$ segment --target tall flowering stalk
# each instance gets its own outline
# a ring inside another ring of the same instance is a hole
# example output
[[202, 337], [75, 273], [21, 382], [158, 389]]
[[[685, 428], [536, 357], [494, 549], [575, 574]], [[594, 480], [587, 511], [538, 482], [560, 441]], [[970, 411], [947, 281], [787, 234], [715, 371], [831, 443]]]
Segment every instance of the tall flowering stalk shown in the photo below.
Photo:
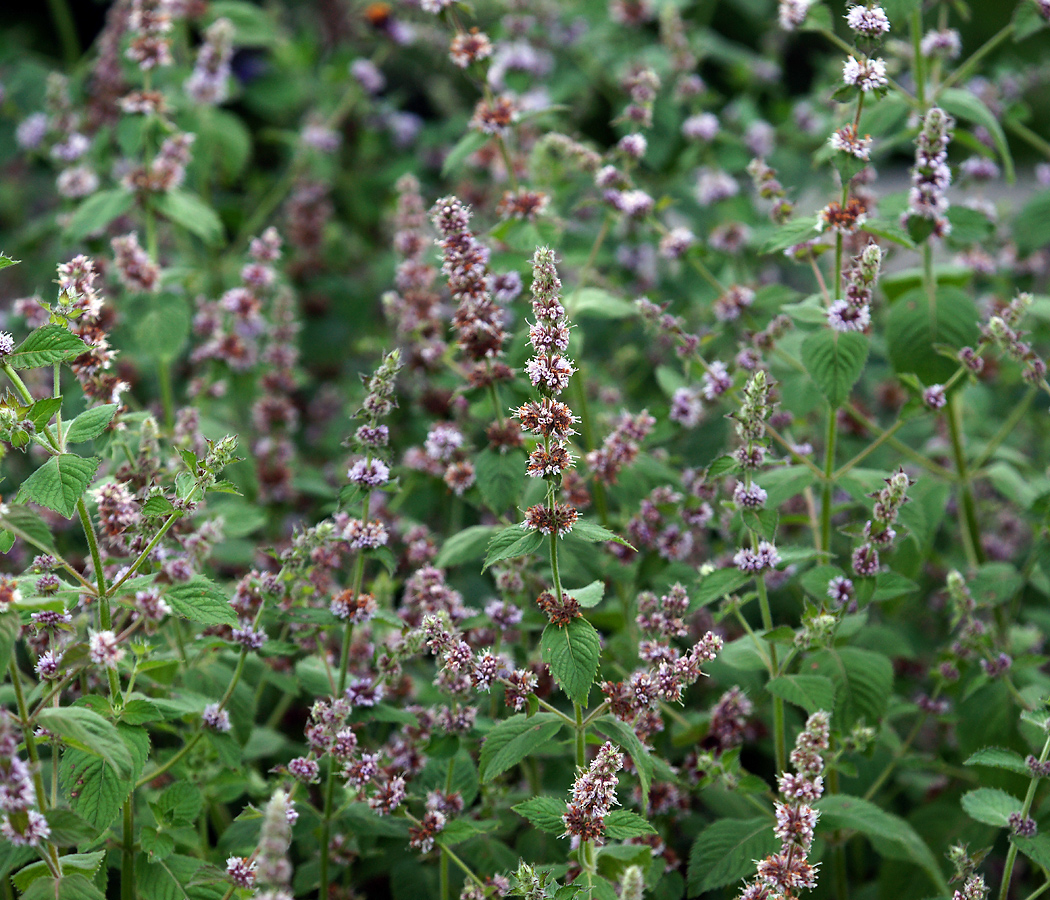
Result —
[[740, 900], [793, 900], [800, 890], [816, 888], [817, 866], [808, 861], [807, 856], [811, 848], [819, 813], [811, 805], [823, 795], [824, 754], [829, 749], [830, 731], [830, 714], [820, 710], [810, 716], [798, 737], [790, 758], [795, 773], [783, 772], [779, 780], [780, 794], [784, 799], [775, 803], [776, 822], [774, 833], [781, 843], [780, 851], [758, 861], [756, 877], [747, 884], [739, 896]]

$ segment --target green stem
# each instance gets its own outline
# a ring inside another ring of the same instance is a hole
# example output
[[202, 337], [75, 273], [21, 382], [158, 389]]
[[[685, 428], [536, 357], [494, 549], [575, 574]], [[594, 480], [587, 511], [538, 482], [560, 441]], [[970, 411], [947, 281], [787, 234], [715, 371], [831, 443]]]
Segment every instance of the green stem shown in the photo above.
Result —
[[963, 445], [957, 393], [948, 397], [947, 420], [958, 477], [961, 503], [959, 513], [964, 539], [964, 546], [970, 566], [975, 568], [985, 561], [975, 503]]
[[[999, 900], [1006, 900], [1008, 894], [1014, 866], [1017, 854], [1017, 847], [1015, 843], [1011, 842], [1005, 864], [999, 895]], [[1022, 819], [1028, 819], [1040, 778], [1031, 778], [1021, 812]], [[1048, 737], [1039, 758], [1040, 763], [1046, 762], [1050, 754], [1050, 737]]]
[[114, 595], [116, 591], [138, 571], [149, 555], [180, 516], [176, 513], [168, 518], [154, 537], [138, 556], [128, 569], [109, 589], [109, 596]]
[[1007, 121], [1006, 128], [1034, 148], [1050, 159], [1050, 143], [1045, 139], [1022, 123], [1015, 121]]
[[[849, 900], [849, 889], [847, 873], [847, 865], [844, 843], [840, 841], [834, 848], [833, 859], [833, 864], [836, 887], [836, 900]], [[829, 782], [829, 792], [833, 794], [839, 794], [839, 774], [837, 768], [831, 768], [828, 774]]]
[[821, 531], [821, 550], [830, 554], [831, 550], [831, 525], [834, 478], [834, 464], [837, 434], [837, 411], [829, 402], [827, 418], [824, 475], [824, 480], [822, 488]]
[[884, 431], [869, 445], [832, 474], [832, 479], [836, 481], [851, 470], [879, 447], [883, 443], [891, 439], [897, 430], [903, 426], [904, 420], [898, 420], [888, 429]]
[[74, 18], [66, 0], [48, 0], [48, 5], [51, 17], [59, 38], [65, 67], [69, 69], [73, 68], [80, 58], [81, 50]]
[[[787, 760], [784, 715], [784, 700], [776, 695], [773, 699], [774, 733], [774, 747], [777, 772], [782, 773], [786, 771]], [[773, 625], [770, 607], [764, 578], [763, 574], [757, 574], [756, 580], [763, 627], [767, 632], [772, 630]], [[776, 645], [768, 641], [771, 670], [774, 678], [779, 675], [778, 658]]]
[[911, 37], [913, 48], [913, 75], [920, 112], [925, 113], [927, 108], [926, 93], [926, 83], [925, 58], [921, 50], [922, 26], [922, 11], [920, 5], [916, 5], [913, 9], [910, 23]]
[[989, 39], [964, 62], [950, 74], [944, 80], [935, 91], [933, 98], [935, 102], [943, 91], [955, 84], [966, 80], [976, 68], [977, 64], [1007, 38], [1013, 34], [1013, 25], [1011, 21]]
[[9, 662], [9, 673], [15, 693], [16, 703], [20, 721], [23, 727], [23, 737], [31, 765], [32, 775], [36, 792], [41, 809], [45, 809], [46, 796], [39, 763], [40, 759], [35, 737], [31, 726], [26, 702], [21, 682], [21, 677], [13, 653]]
[[987, 462], [995, 451], [1006, 439], [1010, 435], [1027, 412], [1029, 407], [1037, 392], [1036, 387], [1029, 387], [1021, 401], [1016, 406], [1009, 416], [978, 457], [974, 462], [973, 469], [978, 471]]
[[575, 750], [576, 764], [580, 769], [584, 768], [586, 763], [585, 748], [585, 727], [582, 708], [579, 703], [573, 702], [575, 718]]
[[466, 876], [472, 880], [480, 887], [484, 888], [484, 882], [449, 848], [443, 845], [439, 845], [443, 856], [446, 856], [462, 870]]
[[134, 814], [133, 805], [134, 792], [124, 803], [123, 812], [123, 829], [121, 879], [121, 900], [135, 900], [136, 894], [134, 867]]
[[28, 533], [4, 520], [0, 519], [3, 528], [34, 547], [52, 556], [65, 571], [77, 580], [80, 585], [93, 596], [97, 593], [96, 586], [92, 584], [66, 560], [55, 552], [56, 551], [38, 540]]

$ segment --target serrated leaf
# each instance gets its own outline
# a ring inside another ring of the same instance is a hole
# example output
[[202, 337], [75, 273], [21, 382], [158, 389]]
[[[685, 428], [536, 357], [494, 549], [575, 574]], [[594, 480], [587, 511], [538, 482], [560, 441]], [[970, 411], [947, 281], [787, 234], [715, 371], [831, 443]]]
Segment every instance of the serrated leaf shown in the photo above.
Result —
[[1023, 837], [1013, 834], [1010, 839], [1022, 853], [1042, 868], [1050, 870], [1050, 836], [1043, 834], [1038, 834], [1032, 837]]
[[817, 238], [816, 222], [815, 217], [802, 217], [778, 227], [773, 233], [759, 248], [759, 252], [763, 254], [777, 253], [797, 244]]
[[173, 505], [165, 496], [157, 494], [151, 497], [143, 504], [141, 511], [146, 518], [168, 515], [176, 511]]
[[606, 835], [614, 840], [627, 840], [634, 837], [657, 833], [654, 827], [643, 817], [629, 810], [620, 810], [611, 811], [604, 819]]
[[632, 550], [636, 549], [621, 537], [598, 523], [580, 518], [572, 527], [571, 536], [593, 543], [612, 541], [631, 548]]
[[[92, 853], [74, 854], [68, 854], [59, 858], [60, 870], [64, 876], [72, 875], [78, 873], [89, 878], [96, 872], [105, 856], [105, 851], [97, 851]], [[25, 867], [11, 877], [12, 884], [21, 892], [25, 892], [31, 883], [39, 878], [51, 874], [46, 862], [41, 861]]]
[[47, 811], [46, 816], [51, 832], [51, 841], [58, 847], [75, 845], [88, 842], [96, 836], [96, 831], [93, 826], [71, 810], [62, 808], [53, 808]]
[[62, 401], [62, 397], [50, 397], [34, 402], [25, 416], [33, 422], [38, 431], [43, 430], [57, 411], [61, 409]]
[[52, 457], [22, 483], [19, 493], [69, 519], [76, 513], [77, 502], [84, 494], [95, 475], [100, 464], [100, 458], [85, 458], [72, 454], [62, 454]]
[[502, 453], [490, 447], [482, 451], [475, 459], [475, 473], [477, 486], [487, 506], [495, 513], [501, 514], [510, 507], [516, 505], [525, 489], [526, 475], [526, 460], [522, 451], [514, 450]]
[[81, 355], [88, 350], [87, 345], [78, 337], [58, 324], [47, 324], [33, 331], [4, 361], [14, 369], [24, 369], [50, 366]]
[[462, 818], [458, 818], [449, 822], [436, 836], [436, 842], [446, 847], [451, 847], [491, 830], [498, 825], [498, 820], [474, 820]]
[[118, 409], [117, 404], [107, 404], [89, 409], [79, 415], [69, 424], [65, 436], [67, 443], [77, 443], [91, 440], [100, 435], [109, 425]]
[[883, 810], [875, 804], [862, 798], [839, 794], [825, 796], [814, 805], [820, 811], [819, 831], [839, 828], [854, 830], [866, 836], [871, 842], [876, 851], [887, 858], [911, 861], [923, 869], [934, 883], [940, 893], [946, 894], [950, 892], [935, 856], [913, 827], [904, 819]]
[[1019, 42], [1047, 27], [1047, 21], [1041, 14], [1037, 3], [1033, 0], [1022, 0], [1018, 4], [1012, 17], [1013, 41]]
[[691, 593], [690, 610], [694, 611], [717, 601], [739, 589], [749, 582], [752, 576], [734, 567], [728, 567], [711, 572], [700, 579]]
[[203, 798], [200, 790], [195, 785], [183, 782], [178, 782], [165, 789], [156, 801], [155, 806], [163, 815], [167, 824], [192, 824], [196, 822], [203, 804]]
[[517, 714], [501, 722], [488, 732], [479, 756], [479, 768], [483, 782], [488, 782], [522, 760], [530, 753], [548, 742], [562, 727], [562, 720], [550, 713], [540, 713], [530, 718], [523, 714]]
[[806, 338], [802, 343], [801, 352], [802, 361], [811, 376], [833, 408], [837, 409], [845, 403], [853, 386], [860, 377], [869, 352], [869, 341], [865, 336], [853, 332], [841, 333], [828, 329], [823, 329]]
[[74, 812], [93, 826], [98, 834], [104, 834], [120, 813], [123, 804], [133, 788], [133, 781], [122, 777], [100, 758], [80, 750], [67, 750], [62, 756], [60, 772], [63, 788]]
[[707, 470], [706, 476], [707, 480], [712, 480], [737, 471], [740, 467], [734, 455], [728, 454], [719, 457], [712, 462]]
[[133, 194], [121, 189], [114, 189], [97, 192], [81, 202], [70, 218], [65, 229], [65, 235], [68, 240], [77, 241], [102, 231], [115, 219], [124, 214], [131, 208], [133, 201]]
[[2, 253], [0, 253], [0, 269], [19, 264], [22, 261], [13, 259], [9, 257]]
[[510, 526], [494, 534], [489, 542], [488, 549], [482, 571], [497, 562], [507, 559], [530, 555], [538, 550], [544, 543], [546, 539], [543, 535], [536, 531], [525, 531], [518, 526]]
[[204, 625], [236, 625], [238, 620], [225, 593], [207, 578], [199, 576], [186, 583], [172, 585], [165, 589], [164, 598], [174, 614]]
[[647, 806], [649, 791], [654, 771], [653, 759], [646, 748], [632, 728], [612, 715], [604, 715], [595, 720], [594, 725], [595, 729], [616, 743], [631, 756], [638, 776], [642, 794], [642, 807]]
[[548, 833], [560, 836], [567, 832], [562, 817], [567, 809], [565, 802], [554, 798], [537, 796], [529, 799], [512, 807], [513, 811], [525, 818], [534, 826]]
[[162, 859], [150, 858], [145, 854], [136, 854], [135, 865], [136, 886], [140, 896], [148, 900], [221, 900], [229, 883], [217, 873], [212, 877], [201, 877], [201, 871], [206, 864], [201, 860], [177, 854], [168, 855]]
[[434, 562], [435, 566], [441, 568], [450, 568], [466, 562], [484, 557], [490, 541], [496, 530], [491, 526], [483, 526], [479, 525], [470, 527], [451, 536], [442, 546]]
[[939, 93], [938, 102], [940, 106], [958, 119], [966, 119], [986, 129], [990, 135], [1003, 164], [1004, 175], [1008, 183], [1014, 182], [1015, 176], [1013, 161], [1005, 135], [998, 119], [985, 104], [978, 95], [970, 91], [957, 88], [948, 88]]
[[114, 725], [92, 710], [80, 707], [46, 707], [37, 714], [37, 720], [41, 726], [56, 734], [70, 746], [102, 758], [117, 772], [126, 776], [132, 769], [132, 757]]
[[21, 900], [106, 900], [105, 895], [84, 875], [77, 873], [74, 873], [57, 878], [48, 875], [33, 882], [25, 893], [21, 895]]
[[1015, 751], [998, 747], [985, 747], [972, 754], [963, 764], [967, 766], [983, 766], [1007, 770], [1027, 776], [1031, 775], [1024, 759]]
[[175, 848], [175, 841], [171, 834], [147, 826], [140, 831], [139, 843], [142, 850], [148, 854], [151, 859], [163, 859], [172, 854]]
[[822, 710], [833, 712], [835, 704], [835, 685], [829, 678], [818, 675], [797, 674], [781, 676], [770, 680], [765, 686], [771, 695], [779, 697], [812, 713]]
[[963, 795], [960, 802], [965, 812], [974, 820], [996, 827], [1008, 827], [1010, 814], [1021, 812], [1023, 805], [1021, 800], [1003, 790], [995, 788], [978, 788]]
[[545, 627], [540, 640], [541, 656], [554, 678], [573, 702], [586, 706], [590, 689], [597, 675], [601, 649], [598, 633], [586, 619], [578, 617], [561, 627], [551, 623]]
[[835, 727], [846, 730], [862, 718], [870, 725], [877, 725], [885, 712], [892, 691], [893, 681], [893, 665], [886, 656], [872, 651], [849, 647], [833, 647], [814, 654], [810, 659], [813, 673], [823, 675], [831, 679], [836, 687], [836, 700], [833, 715]]
[[592, 608], [598, 605], [604, 597], [605, 589], [605, 582], [601, 580], [597, 580], [581, 588], [565, 592], [573, 597], [582, 608]]
[[688, 874], [688, 896], [693, 897], [704, 892], [735, 883], [755, 872], [755, 860], [771, 855], [780, 845], [773, 833], [773, 823], [767, 816], [743, 820], [735, 819], [721, 819], [708, 826], [695, 840], [690, 851]]
[[481, 148], [488, 142], [490, 136], [479, 131], [471, 130], [464, 135], [448, 153], [442, 165], [441, 174], [443, 178], [453, 175], [462, 167], [468, 157]]
[[171, 221], [202, 240], [209, 245], [219, 244], [224, 238], [224, 228], [221, 220], [213, 208], [199, 196], [179, 189], [175, 189], [155, 196], [154, 203], [156, 210]]
[[189, 306], [183, 299], [176, 297], [163, 297], [162, 302], [138, 318], [134, 326], [136, 345], [149, 358], [169, 363], [178, 358], [190, 335], [192, 316]]
[[925, 289], [915, 288], [904, 292], [892, 306], [887, 322], [886, 336], [888, 357], [896, 373], [913, 373], [926, 385], [945, 383], [958, 368], [958, 363], [939, 355], [934, 349], [934, 344], [946, 344], [955, 349], [976, 344], [979, 338], [978, 323], [980, 316], [971, 298], [960, 289], [949, 285], [937, 285], [935, 305], [931, 308]]

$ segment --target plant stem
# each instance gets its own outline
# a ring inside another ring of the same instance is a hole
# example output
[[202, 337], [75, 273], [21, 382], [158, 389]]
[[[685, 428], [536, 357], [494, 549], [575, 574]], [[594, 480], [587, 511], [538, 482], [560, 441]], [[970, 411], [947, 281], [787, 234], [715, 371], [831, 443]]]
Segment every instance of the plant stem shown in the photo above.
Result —
[[154, 537], [134, 561], [128, 569], [109, 589], [109, 596], [113, 595], [119, 588], [135, 574], [149, 555], [180, 516], [173, 513], [165, 522]]
[[827, 553], [831, 553], [831, 526], [834, 473], [835, 448], [837, 436], [837, 411], [829, 402], [827, 417], [825, 453], [824, 480], [822, 488], [821, 527], [821, 550]]
[[[777, 772], [782, 774], [786, 769], [786, 743], [784, 719], [784, 700], [774, 695], [773, 702], [774, 730], [774, 747]], [[756, 577], [760, 609], [762, 618], [763, 627], [767, 632], [772, 630], [773, 626], [772, 618], [764, 576], [760, 573]], [[769, 648], [770, 665], [772, 677], [776, 677], [779, 673], [778, 658], [776, 644], [767, 641]]]
[[1030, 129], [1022, 123], [1015, 121], [1007, 121], [1006, 128], [1050, 159], [1050, 143], [1040, 135]]
[[1029, 407], [1037, 392], [1036, 387], [1029, 387], [1021, 401], [1016, 406], [1009, 416], [978, 457], [974, 462], [973, 469], [978, 470], [987, 462], [998, 447], [1004, 442], [1027, 412]]
[[964, 546], [970, 566], [975, 568], [985, 561], [979, 526], [962, 439], [960, 417], [958, 407], [958, 394], [948, 396], [947, 420], [958, 477], [961, 503], [959, 513], [964, 539]]
[[1011, 21], [989, 39], [964, 62], [943, 80], [934, 93], [934, 101], [936, 101], [942, 92], [955, 84], [966, 80], [983, 58], [1013, 33], [1013, 24]]
[[575, 718], [575, 749], [576, 765], [581, 769], [585, 767], [586, 760], [585, 753], [585, 728], [582, 708], [579, 703], [573, 702]]
[[847, 473], [862, 461], [883, 443], [891, 439], [897, 430], [903, 426], [904, 420], [898, 420], [888, 429], [882, 432], [875, 440], [832, 474], [833, 480], [837, 480]]
[[124, 803], [123, 815], [122, 863], [121, 868], [121, 900], [136, 900], [136, 891], [134, 869], [134, 812], [133, 807], [134, 791]]
[[[847, 873], [847, 865], [844, 842], [840, 841], [835, 847], [833, 853], [833, 864], [836, 886], [836, 900], [849, 900], [849, 887]], [[839, 774], [837, 768], [831, 768], [828, 774], [830, 794], [839, 794]]]
[[67, 69], [73, 68], [80, 58], [81, 50], [75, 22], [68, 4], [66, 0], [48, 0], [49, 11], [59, 38], [59, 42], [62, 48], [63, 61]]
[[[1014, 866], [1017, 854], [1017, 847], [1015, 843], [1011, 842], [1008, 852], [999, 893], [999, 900], [1006, 900], [1008, 894]], [[1040, 778], [1031, 778], [1021, 812], [1022, 819], [1028, 819], [1031, 809]], [[1050, 737], [1048, 737], [1039, 758], [1040, 763], [1046, 762], [1050, 754]]]

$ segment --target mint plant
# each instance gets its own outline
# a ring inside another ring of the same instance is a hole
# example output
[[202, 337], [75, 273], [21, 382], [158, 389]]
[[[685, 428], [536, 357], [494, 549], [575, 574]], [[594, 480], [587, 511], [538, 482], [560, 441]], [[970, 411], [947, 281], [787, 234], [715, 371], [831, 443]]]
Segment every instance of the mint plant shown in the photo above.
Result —
[[1050, 138], [1044, 130], [1048, 4], [1021, 0], [1008, 11], [967, 4], [704, 4], [681, 2], [271, 4], [129, 0], [111, 4], [96, 36], [74, 6], [54, 0], [51, 24], [0, 34], [0, 291], [0, 445], [4, 485], [0, 506], [0, 881], [11, 900], [133, 900], [391, 896], [396, 900], [679, 900], [696, 897], [1036, 899], [1050, 882], [1047, 827], [1050, 726], [1047, 383]]

